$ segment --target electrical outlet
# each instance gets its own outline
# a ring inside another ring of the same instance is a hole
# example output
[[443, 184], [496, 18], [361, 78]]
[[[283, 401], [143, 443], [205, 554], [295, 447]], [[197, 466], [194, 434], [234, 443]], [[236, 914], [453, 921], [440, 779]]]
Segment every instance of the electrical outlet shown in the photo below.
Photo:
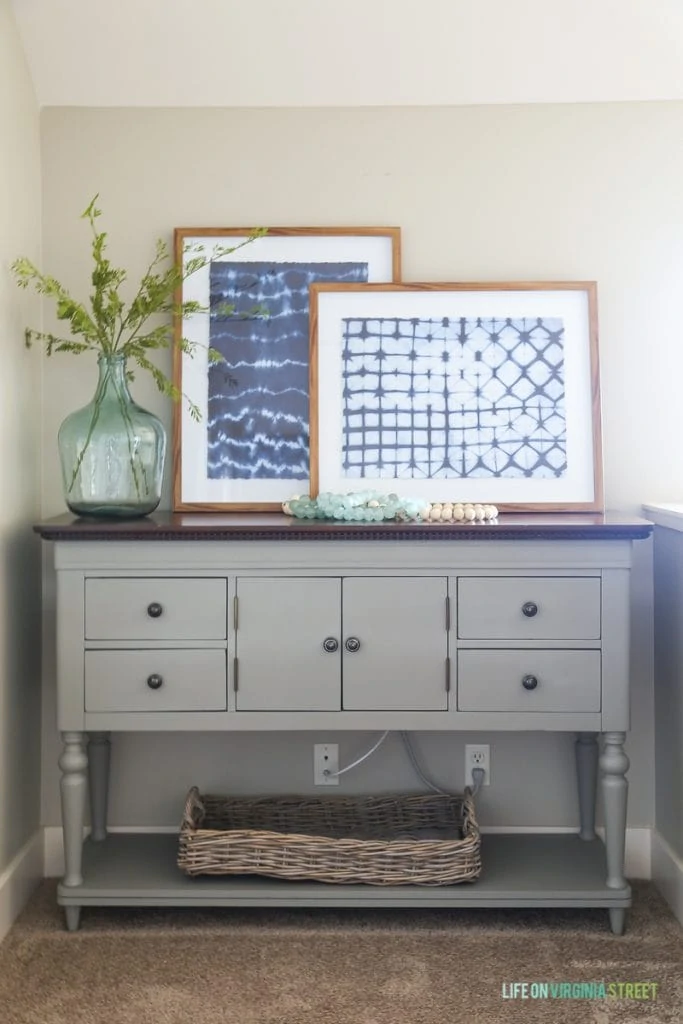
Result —
[[470, 786], [474, 786], [474, 781], [472, 773], [475, 768], [481, 769], [485, 772], [483, 783], [484, 786], [489, 786], [491, 781], [490, 760], [490, 746], [487, 744], [467, 744], [465, 747], [465, 785]]
[[339, 767], [339, 749], [338, 744], [315, 744], [313, 748], [314, 780], [315, 785], [339, 786], [339, 777], [333, 774], [337, 772]]

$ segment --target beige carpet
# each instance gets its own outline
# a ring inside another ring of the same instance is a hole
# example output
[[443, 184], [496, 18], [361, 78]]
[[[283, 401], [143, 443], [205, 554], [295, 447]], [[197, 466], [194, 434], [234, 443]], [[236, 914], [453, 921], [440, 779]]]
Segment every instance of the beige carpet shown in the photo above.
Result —
[[[680, 1024], [683, 1020], [683, 932], [651, 885], [637, 884], [627, 935], [617, 939], [608, 931], [606, 911], [573, 911], [241, 910], [179, 911], [87, 909], [79, 933], [65, 933], [54, 899], [54, 883], [45, 882], [0, 948], [0, 1023], [5, 1024], [253, 1024], [439, 1024], [510, 1022], [568, 1024]], [[658, 982], [657, 1001], [613, 1000], [504, 1000], [501, 994], [503, 982]]]

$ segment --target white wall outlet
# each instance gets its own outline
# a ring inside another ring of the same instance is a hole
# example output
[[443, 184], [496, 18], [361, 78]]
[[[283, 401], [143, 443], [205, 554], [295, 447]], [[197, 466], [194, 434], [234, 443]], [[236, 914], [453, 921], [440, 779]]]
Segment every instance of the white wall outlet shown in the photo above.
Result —
[[314, 780], [315, 785], [326, 785], [339, 786], [339, 777], [335, 775], [339, 767], [339, 749], [338, 744], [315, 744], [313, 748]]
[[465, 747], [465, 786], [473, 786], [475, 783], [472, 773], [475, 768], [482, 769], [485, 773], [483, 784], [485, 786], [489, 786], [491, 781], [490, 758], [490, 746], [487, 744], [467, 744]]

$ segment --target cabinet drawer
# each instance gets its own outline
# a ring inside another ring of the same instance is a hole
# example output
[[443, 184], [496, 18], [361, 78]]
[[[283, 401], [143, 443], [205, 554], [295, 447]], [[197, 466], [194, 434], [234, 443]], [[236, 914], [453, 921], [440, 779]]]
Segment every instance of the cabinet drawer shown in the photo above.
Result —
[[599, 651], [547, 651], [514, 649], [490, 651], [474, 650], [460, 651], [458, 655], [458, 711], [487, 711], [528, 713], [549, 711], [562, 712], [598, 712], [601, 708], [601, 655]]
[[186, 711], [226, 710], [227, 705], [226, 651], [222, 650], [168, 650], [116, 651], [103, 650], [85, 652], [85, 712]]
[[463, 639], [543, 640], [548, 639], [599, 639], [601, 624], [601, 582], [599, 578], [523, 577], [474, 577], [458, 579], [458, 636]]
[[135, 578], [90, 578], [85, 580], [85, 637], [91, 640], [182, 640], [225, 639], [227, 627], [227, 583], [225, 579]]

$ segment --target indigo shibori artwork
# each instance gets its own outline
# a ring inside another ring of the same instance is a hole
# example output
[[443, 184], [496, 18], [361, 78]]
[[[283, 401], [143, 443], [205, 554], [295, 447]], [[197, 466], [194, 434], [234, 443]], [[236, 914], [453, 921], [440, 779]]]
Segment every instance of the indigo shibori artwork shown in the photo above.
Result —
[[505, 511], [545, 510], [601, 511], [603, 506], [596, 298], [596, 286], [591, 282], [483, 284], [398, 284], [314, 283], [311, 287], [311, 493], [355, 491], [377, 486], [434, 501], [462, 492], [471, 501], [493, 503]]
[[173, 381], [189, 400], [176, 410], [174, 504], [176, 510], [276, 511], [293, 491], [308, 492], [310, 485], [309, 454], [309, 288], [314, 284], [342, 283], [352, 285], [400, 279], [400, 236], [398, 228], [275, 228], [252, 240], [245, 229], [178, 229], [175, 233], [176, 259], [187, 261], [208, 251], [220, 254], [183, 282], [183, 302], [194, 300], [204, 309], [176, 324], [180, 336], [189, 343], [177, 356]]

